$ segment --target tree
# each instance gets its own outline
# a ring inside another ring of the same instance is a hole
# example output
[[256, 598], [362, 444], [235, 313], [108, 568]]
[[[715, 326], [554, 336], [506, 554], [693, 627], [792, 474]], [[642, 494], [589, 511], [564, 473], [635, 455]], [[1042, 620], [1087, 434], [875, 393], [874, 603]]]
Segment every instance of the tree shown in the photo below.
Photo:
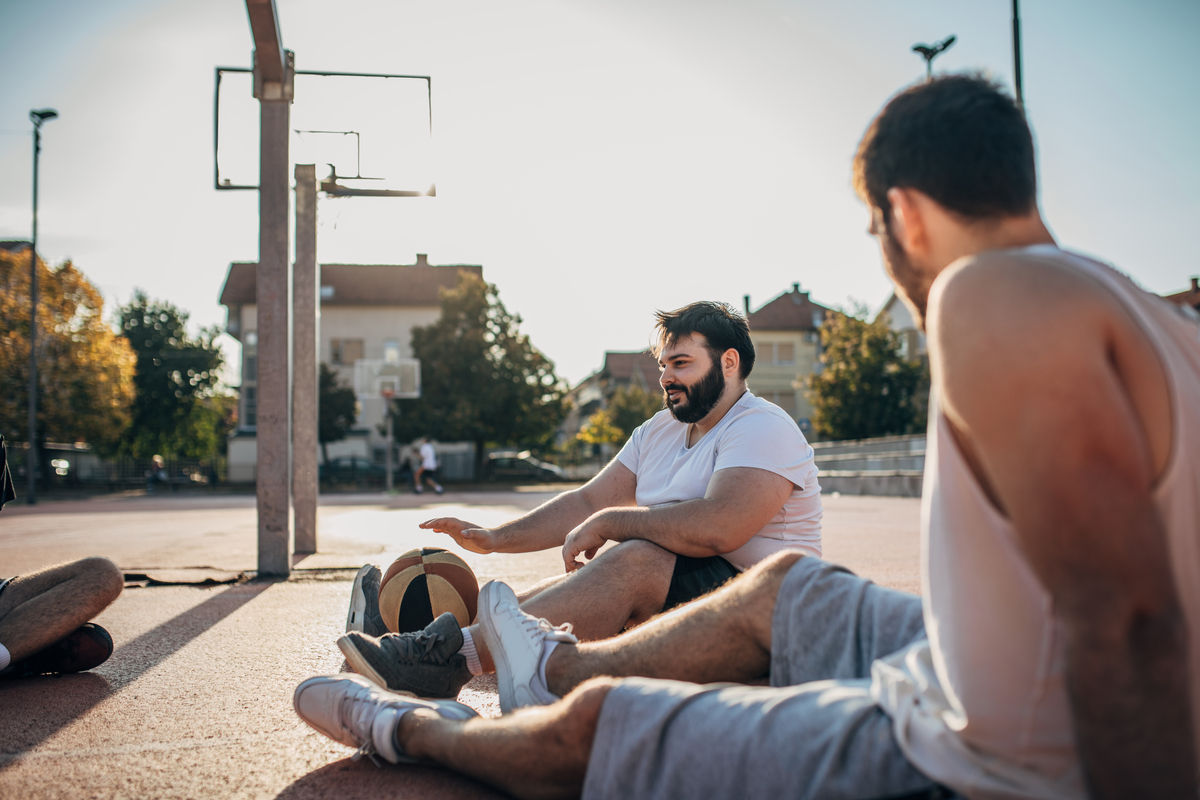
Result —
[[918, 431], [924, 422], [922, 411], [925, 407], [928, 385], [927, 369], [922, 362], [904, 359], [900, 354], [900, 338], [882, 319], [866, 322], [866, 308], [859, 308], [854, 315], [829, 314], [821, 328], [821, 370], [810, 377], [807, 395], [814, 408], [813, 423], [815, 430], [824, 437], [835, 439], [858, 439]]
[[576, 438], [588, 444], [613, 444], [624, 441], [627, 435], [614, 423], [612, 409], [604, 408], [597, 411], [591, 415], [576, 435]]
[[627, 439], [636, 427], [664, 408], [664, 400], [660, 393], [652, 392], [635, 385], [629, 385], [616, 388], [609, 399], [608, 406], [612, 423], [621, 433], [621, 440]]
[[147, 458], [156, 453], [169, 457], [202, 458], [214, 454], [229, 431], [231, 422], [220, 410], [220, 404], [213, 399], [221, 395], [219, 381], [224, 358], [215, 340], [220, 333], [217, 327], [201, 329], [195, 338], [186, 331], [188, 313], [167, 302], [150, 300], [143, 290], [137, 290], [130, 302], [117, 311], [121, 329], [136, 356], [135, 397], [132, 422], [121, 442], [121, 451], [138, 458]]
[[[134, 355], [125, 339], [104, 322], [104, 302], [99, 292], [69, 260], [53, 270], [38, 258], [37, 265], [39, 280], [38, 326], [38, 398], [37, 437], [40, 445], [47, 441], [87, 442], [103, 454], [111, 453], [129, 422], [134, 393]], [[24, 252], [0, 251], [0, 418], [10, 439], [24, 440], [28, 434], [18, 422], [27, 419], [29, 404], [30, 302], [29, 257], [27, 248]]]
[[323, 464], [329, 462], [327, 444], [344, 438], [353, 427], [357, 416], [357, 400], [353, 389], [340, 383], [337, 373], [325, 364], [320, 364], [318, 395], [318, 440], [321, 446]]
[[464, 440], [474, 443], [476, 472], [481, 475], [485, 446], [490, 442], [537, 448], [549, 443], [566, 412], [566, 388], [554, 371], [552, 363], [519, 331], [520, 317], [509, 312], [500, 301], [496, 287], [465, 271], [455, 288], [441, 292], [441, 317], [432, 324], [412, 330], [412, 351], [421, 364], [421, 398], [395, 401], [391, 404], [396, 438], [402, 441], [424, 435], [443, 440]]

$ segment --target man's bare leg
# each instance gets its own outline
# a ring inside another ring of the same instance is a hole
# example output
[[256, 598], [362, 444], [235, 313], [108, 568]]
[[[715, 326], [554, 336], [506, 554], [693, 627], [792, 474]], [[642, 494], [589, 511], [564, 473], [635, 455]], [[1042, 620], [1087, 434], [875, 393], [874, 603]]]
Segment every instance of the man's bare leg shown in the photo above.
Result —
[[[612, 637], [629, 627], [641, 624], [659, 612], [666, 600], [676, 555], [650, 542], [631, 540], [605, 551], [581, 569], [566, 576], [546, 582], [520, 595], [522, 609], [531, 615], [546, 619], [555, 624], [571, 621], [573, 633], [583, 641]], [[494, 671], [494, 665], [477, 625], [469, 628], [485, 672]]]
[[116, 599], [123, 587], [123, 574], [110, 560], [99, 557], [91, 557], [18, 576], [0, 594], [0, 642], [9, 650], [13, 663], [23, 659], [62, 639], [96, 616]]
[[578, 797], [581, 791], [601, 706], [614, 682], [608, 679], [596, 679], [581, 686], [561, 701], [550, 706], [527, 708], [496, 719], [449, 720], [423, 709], [413, 710], [400, 718], [394, 734], [397, 746], [408, 755], [442, 765], [502, 789], [519, 798]]
[[698, 682], [729, 681], [749, 682], [767, 677], [770, 665], [772, 617], [780, 587], [789, 569], [804, 555], [794, 552], [778, 554], [764, 561], [708, 595], [659, 616], [647, 623], [608, 640], [557, 645], [546, 663], [546, 678], [549, 691], [562, 696], [592, 676], [638, 676]]

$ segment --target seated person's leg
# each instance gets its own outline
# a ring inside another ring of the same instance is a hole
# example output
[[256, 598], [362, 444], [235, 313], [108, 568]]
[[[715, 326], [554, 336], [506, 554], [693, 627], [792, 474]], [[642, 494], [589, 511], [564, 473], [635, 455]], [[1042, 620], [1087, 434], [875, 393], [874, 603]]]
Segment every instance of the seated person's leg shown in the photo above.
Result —
[[424, 700], [389, 692], [356, 675], [311, 678], [298, 686], [294, 700], [296, 711], [310, 726], [334, 740], [368, 754], [375, 754], [392, 763], [431, 762], [446, 766], [521, 797], [577, 797], [581, 788], [597, 720], [609, 683], [595, 680], [555, 706], [530, 709], [496, 719], [477, 719], [473, 710], [452, 700]]
[[[11, 580], [0, 594], [0, 643], [9, 651], [12, 663], [7, 671], [18, 671], [20, 662], [73, 634], [115, 600], [123, 588], [123, 575], [111, 561], [97, 556], [25, 574]], [[99, 639], [108, 638], [105, 632]]]
[[606, 696], [598, 721], [583, 796], [679, 798], [718, 797], [874, 798], [908, 794], [934, 788], [934, 783], [908, 763], [894, 740], [891, 719], [871, 700], [869, 680], [823, 681], [792, 687], [710, 686], [632, 677], [621, 681]]

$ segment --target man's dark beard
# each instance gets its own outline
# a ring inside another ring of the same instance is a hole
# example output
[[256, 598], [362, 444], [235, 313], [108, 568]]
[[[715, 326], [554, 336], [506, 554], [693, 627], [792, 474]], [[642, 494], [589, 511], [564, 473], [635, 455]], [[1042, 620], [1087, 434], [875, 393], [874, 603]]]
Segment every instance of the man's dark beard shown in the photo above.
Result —
[[[664, 388], [664, 397], [668, 410], [679, 422], [694, 423], [704, 418], [718, 403], [725, 389], [726, 383], [718, 362], [714, 357], [710, 371], [692, 386], [686, 386], [680, 383], [674, 383]], [[666, 389], [683, 389], [687, 404], [672, 405], [665, 394]]]

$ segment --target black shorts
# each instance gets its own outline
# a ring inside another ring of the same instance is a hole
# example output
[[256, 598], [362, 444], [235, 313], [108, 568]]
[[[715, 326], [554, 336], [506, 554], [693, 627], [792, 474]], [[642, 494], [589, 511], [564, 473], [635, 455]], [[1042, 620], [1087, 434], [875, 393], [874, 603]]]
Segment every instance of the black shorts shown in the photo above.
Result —
[[697, 598], [717, 588], [740, 572], [731, 563], [719, 556], [696, 558], [676, 554], [676, 560], [665, 603], [662, 610], [665, 611]]

